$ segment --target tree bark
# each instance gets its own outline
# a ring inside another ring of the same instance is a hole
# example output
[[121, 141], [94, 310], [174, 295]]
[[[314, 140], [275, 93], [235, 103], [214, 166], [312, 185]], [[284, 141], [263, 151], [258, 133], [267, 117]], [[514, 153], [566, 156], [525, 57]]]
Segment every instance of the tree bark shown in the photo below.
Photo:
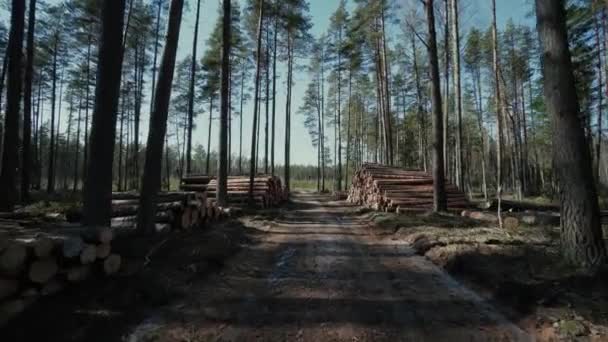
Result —
[[445, 184], [443, 144], [443, 122], [441, 92], [437, 52], [434, 11], [433, 0], [425, 0], [425, 5], [428, 29], [428, 38], [427, 40], [431, 81], [431, 97], [432, 103], [434, 139], [433, 144], [433, 190], [434, 194], [433, 201], [433, 208], [435, 212], [447, 211], [447, 202], [445, 188]]
[[273, 65], [272, 94], [273, 92], [272, 101], [272, 115], [271, 138], [271, 162], [270, 160], [271, 168], [271, 174], [274, 175], [275, 173], [275, 143], [276, 109], [276, 90], [277, 68], [277, 47], [278, 25], [279, 21], [278, 16], [275, 16], [274, 34], [273, 51]]
[[562, 251], [567, 261], [576, 265], [587, 271], [594, 272], [606, 263], [606, 252], [602, 234], [596, 186], [594, 182], [590, 152], [586, 144], [585, 132], [579, 117], [580, 109], [576, 92], [571, 57], [568, 45], [568, 38], [564, 5], [562, 0], [536, 0], [537, 27], [542, 47], [543, 76], [545, 81], [544, 94], [547, 109], [552, 119], [554, 169], [560, 185], [561, 221], [561, 235]]
[[83, 203], [83, 224], [90, 226], [109, 226], [111, 218], [112, 171], [116, 130], [116, 114], [119, 100], [123, 53], [122, 45], [125, 4], [125, 0], [105, 0], [103, 3], [101, 33], [97, 71], [97, 81], [93, 117], [91, 130], [90, 153], [96, 157], [90, 159], [87, 163], [87, 175], [84, 186]]
[[24, 105], [23, 136], [23, 146], [21, 184], [21, 200], [25, 202], [29, 200], [29, 194], [31, 179], [32, 162], [31, 155], [32, 110], [32, 95], [33, 73], [34, 47], [34, 40], [36, 0], [29, 0], [29, 13], [27, 39], [26, 54], [25, 84], [24, 87]]
[[194, 106], [194, 98], [197, 64], [197, 48], [199, 25], [200, 10], [201, 0], [197, 0], [197, 6], [193, 41], [191, 65], [191, 69], [189, 89], [188, 110], [188, 127], [186, 153], [186, 174], [190, 174], [192, 171], [192, 132], [193, 128]]
[[502, 197], [502, 162], [503, 154], [502, 156], [503, 142], [503, 114], [502, 93], [500, 88], [499, 65], [498, 42], [497, 24], [496, 15], [496, 0], [492, 0], [492, 10], [493, 22], [492, 26], [493, 64], [497, 117], [497, 157], [496, 169], [497, 189], [496, 193], [498, 204], [497, 213], [500, 227], [502, 228], [501, 201]]
[[227, 194], [228, 160], [228, 137], [229, 101], [229, 75], [230, 61], [231, 39], [231, 4], [230, 0], [223, 0], [222, 51], [221, 82], [221, 97], [220, 120], [219, 143], [219, 160], [217, 186], [217, 202], [219, 206], [226, 206], [228, 201]]
[[55, 123], [56, 101], [57, 65], [57, 58], [59, 41], [58, 32], [55, 32], [53, 40], [52, 72], [51, 109], [50, 136], [47, 177], [47, 193], [50, 194], [54, 193], [55, 189]]
[[184, 0], [171, 0], [167, 36], [159, 72], [154, 101], [154, 109], [151, 117], [146, 152], [146, 156], [143, 176], [137, 229], [140, 234], [153, 234], [155, 230], [154, 223], [157, 195], [161, 185], [162, 154], [167, 125], [167, 120], [177, 52]]
[[18, 199], [18, 194], [16, 184], [16, 171], [18, 167], [18, 135], [21, 95], [22, 81], [21, 75], [22, 59], [22, 51], [24, 31], [25, 11], [25, 0], [12, 0], [11, 15], [11, 26], [7, 48], [9, 57], [8, 68], [7, 101], [4, 130], [4, 151], [2, 154], [2, 169], [0, 173], [0, 191], [3, 195], [0, 198], [0, 209], [5, 211], [12, 210]]
[[288, 64], [287, 87], [286, 113], [285, 130], [285, 153], [284, 174], [285, 192], [289, 197], [290, 189], [290, 153], [291, 143], [290, 145], [291, 137], [291, 106], [292, 88], [293, 66], [293, 44], [291, 31], [287, 33], [287, 59]]
[[254, 200], [253, 195], [254, 180], [256, 171], [257, 157], [256, 144], [256, 140], [258, 121], [259, 108], [258, 106], [259, 100], [261, 64], [263, 19], [264, 15], [264, 0], [261, 0], [259, 6], [259, 13], [257, 33], [256, 63], [256, 67], [254, 97], [254, 109], [252, 133], [250, 168], [250, 175], [249, 202], [252, 204]]
[[464, 173], [462, 137], [462, 104], [461, 87], [460, 52], [459, 22], [458, 15], [458, 0], [451, 0], [452, 35], [454, 72], [454, 85], [457, 121], [456, 140], [456, 185], [462, 190], [464, 190]]

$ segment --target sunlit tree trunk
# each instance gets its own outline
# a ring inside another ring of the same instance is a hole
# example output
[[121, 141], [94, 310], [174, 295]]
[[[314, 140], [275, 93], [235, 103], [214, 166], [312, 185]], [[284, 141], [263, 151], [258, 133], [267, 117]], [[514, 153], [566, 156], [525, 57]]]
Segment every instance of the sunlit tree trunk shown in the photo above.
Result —
[[441, 93], [437, 52], [435, 24], [433, 0], [426, 0], [425, 5], [428, 29], [428, 37], [427, 41], [431, 81], [431, 92], [433, 124], [433, 134], [434, 138], [433, 145], [433, 185], [434, 197], [433, 206], [435, 212], [447, 211], [447, 203], [445, 189], [444, 158], [442, 146], [443, 146], [443, 131]]
[[544, 94], [548, 112], [551, 116], [552, 125], [554, 169], [558, 178], [560, 189], [561, 215], [561, 235], [562, 251], [566, 260], [588, 271], [596, 272], [606, 263], [606, 252], [602, 234], [597, 193], [592, 170], [592, 162], [583, 127], [579, 117], [580, 109], [577, 96], [569, 47], [564, 5], [562, 0], [536, 0], [537, 26], [542, 47], [543, 76], [545, 81]]

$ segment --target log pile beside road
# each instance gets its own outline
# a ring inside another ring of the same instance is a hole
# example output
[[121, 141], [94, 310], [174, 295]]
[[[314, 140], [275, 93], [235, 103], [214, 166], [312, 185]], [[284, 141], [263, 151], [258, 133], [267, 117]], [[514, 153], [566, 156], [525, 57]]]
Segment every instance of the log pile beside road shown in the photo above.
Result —
[[2, 213], [6, 216], [0, 230], [0, 326], [23, 311], [38, 298], [58, 293], [70, 284], [82, 282], [95, 274], [110, 276], [119, 271], [122, 260], [120, 255], [113, 253], [111, 243], [114, 238], [113, 230], [108, 227], [85, 228], [79, 225], [57, 224], [40, 229], [20, 224], [21, 219], [16, 219], [11, 225], [7, 217], [8, 213]]
[[[347, 200], [351, 203], [368, 207], [379, 211], [400, 212], [398, 213], [413, 212], [411, 213], [430, 211], [433, 206], [433, 179], [431, 175], [421, 171], [412, 171], [375, 164], [365, 164], [354, 174], [351, 187], [349, 191]], [[465, 195], [454, 186], [446, 183], [446, 192], [449, 211], [459, 212], [471, 206]]]
[[[269, 175], [259, 175], [254, 178], [253, 196], [253, 204], [259, 208], [265, 208], [277, 206], [286, 199], [285, 194], [280, 178]], [[181, 184], [182, 191], [195, 191], [199, 196], [203, 196], [210, 199], [214, 204], [217, 193], [217, 179], [203, 175], [190, 175], [183, 178]], [[229, 176], [227, 182], [227, 193], [230, 206], [244, 206], [249, 205], [249, 199], [250, 181], [249, 176]]]

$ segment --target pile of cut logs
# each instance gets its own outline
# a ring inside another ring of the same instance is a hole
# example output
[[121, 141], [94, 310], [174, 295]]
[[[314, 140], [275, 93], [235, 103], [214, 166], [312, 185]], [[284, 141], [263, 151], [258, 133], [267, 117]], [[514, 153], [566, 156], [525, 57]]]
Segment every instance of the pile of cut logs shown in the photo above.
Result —
[[[285, 195], [280, 178], [269, 175], [259, 175], [254, 178], [253, 195], [254, 204], [258, 207], [264, 208], [276, 206], [285, 200]], [[184, 191], [195, 191], [199, 196], [203, 196], [210, 199], [214, 204], [217, 192], [217, 180], [211, 177], [202, 175], [190, 175], [182, 179], [181, 188]], [[249, 176], [229, 176], [227, 182], [227, 192], [230, 205], [247, 205], [249, 201], [250, 180]]]
[[[167, 192], [159, 193], [157, 199], [156, 226], [156, 231], [160, 233], [176, 230], [189, 229], [202, 227], [205, 223], [218, 219], [221, 213], [219, 209], [202, 193], [191, 191], [185, 192]], [[114, 193], [112, 202], [114, 217], [112, 220], [112, 227], [119, 229], [134, 229], [137, 217], [136, 216], [139, 199], [139, 193]]]
[[[185, 191], [179, 192], [162, 192], [158, 194], [157, 199], [155, 218], [155, 229], [157, 233], [167, 233], [174, 230], [186, 230], [201, 227], [206, 223], [219, 219], [224, 213], [221, 209], [216, 206], [214, 201], [208, 199], [205, 192]], [[126, 234], [130, 232], [135, 232], [137, 221], [137, 217], [140, 195], [136, 192], [116, 192], [112, 194], [112, 215], [111, 226], [114, 231]], [[67, 218], [69, 222], [80, 222], [82, 216], [80, 211], [68, 213]]]
[[38, 298], [60, 292], [67, 284], [84, 281], [94, 273], [112, 275], [119, 271], [122, 261], [120, 255], [112, 253], [111, 242], [115, 236], [110, 228], [85, 228], [78, 225], [57, 224], [42, 229], [22, 225], [23, 221], [15, 219], [11, 224], [10, 219], [4, 219], [0, 227], [0, 325], [21, 312]]
[[[403, 212], [423, 212], [431, 210], [433, 206], [433, 177], [423, 171], [411, 171], [375, 164], [364, 164], [362, 168], [356, 171], [353, 177], [352, 185], [349, 191], [347, 200], [351, 203], [366, 206], [375, 210]], [[460, 212], [470, 206], [464, 194], [451, 184], [446, 184], [446, 192], [449, 211]]]

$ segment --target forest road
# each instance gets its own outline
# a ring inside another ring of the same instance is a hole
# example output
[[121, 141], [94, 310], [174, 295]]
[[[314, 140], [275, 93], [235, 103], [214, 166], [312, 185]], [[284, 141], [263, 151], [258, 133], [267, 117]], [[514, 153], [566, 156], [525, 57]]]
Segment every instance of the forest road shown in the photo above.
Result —
[[247, 225], [263, 231], [258, 242], [245, 248], [229, 261], [221, 273], [212, 276], [202, 285], [190, 289], [187, 297], [162, 314], [139, 325], [126, 340], [139, 341], [146, 331], [162, 327], [162, 340], [223, 341], [525, 341], [532, 339], [486, 302], [423, 257], [416, 255], [408, 245], [377, 233], [356, 207], [333, 201], [327, 196], [300, 193], [293, 196], [293, 205], [270, 220], [245, 220]]

